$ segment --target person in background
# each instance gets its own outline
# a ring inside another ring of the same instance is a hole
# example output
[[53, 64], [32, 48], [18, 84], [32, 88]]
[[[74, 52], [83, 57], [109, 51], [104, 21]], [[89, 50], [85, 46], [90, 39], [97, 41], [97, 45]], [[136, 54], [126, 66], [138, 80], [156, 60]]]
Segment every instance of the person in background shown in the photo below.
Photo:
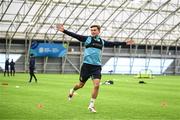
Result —
[[34, 73], [35, 67], [35, 58], [33, 54], [30, 54], [29, 66], [29, 70], [30, 78], [29, 83], [31, 83], [32, 79], [33, 76], [34, 78], [36, 83], [37, 83], [37, 79]]
[[10, 70], [11, 76], [15, 76], [15, 61], [14, 63], [13, 58], [10, 63]]
[[4, 76], [6, 76], [6, 72], [9, 77], [9, 58], [7, 58], [5, 62], [5, 67]]

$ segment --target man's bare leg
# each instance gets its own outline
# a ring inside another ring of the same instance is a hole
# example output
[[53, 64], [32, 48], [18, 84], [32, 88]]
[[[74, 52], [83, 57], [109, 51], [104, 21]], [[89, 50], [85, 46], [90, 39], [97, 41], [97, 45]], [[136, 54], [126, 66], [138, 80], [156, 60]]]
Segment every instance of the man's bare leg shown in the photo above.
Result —
[[94, 87], [92, 92], [92, 96], [90, 102], [89, 107], [88, 107], [91, 112], [96, 112], [94, 105], [96, 99], [98, 95], [100, 82], [100, 79], [94, 79], [93, 82]]
[[74, 86], [74, 88], [70, 89], [70, 90], [68, 97], [70, 101], [71, 99], [72, 98], [75, 91], [81, 88], [86, 84], [80, 81], [79, 83]]

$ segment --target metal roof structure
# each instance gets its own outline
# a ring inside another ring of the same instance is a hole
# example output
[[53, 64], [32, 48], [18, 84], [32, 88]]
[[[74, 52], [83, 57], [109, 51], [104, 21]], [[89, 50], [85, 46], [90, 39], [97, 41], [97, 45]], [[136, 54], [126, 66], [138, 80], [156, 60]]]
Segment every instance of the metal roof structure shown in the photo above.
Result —
[[55, 29], [56, 24], [60, 23], [64, 24], [65, 28], [76, 33], [86, 35], [90, 34], [88, 29], [92, 24], [96, 24], [101, 25], [102, 29], [101, 35], [103, 39], [114, 41], [123, 41], [131, 39], [139, 44], [176, 46], [180, 44], [180, 0], [1, 0], [0, 5], [0, 38], [12, 40], [17, 39], [38, 40], [63, 41], [61, 40], [71, 41], [75, 40], [63, 34]]

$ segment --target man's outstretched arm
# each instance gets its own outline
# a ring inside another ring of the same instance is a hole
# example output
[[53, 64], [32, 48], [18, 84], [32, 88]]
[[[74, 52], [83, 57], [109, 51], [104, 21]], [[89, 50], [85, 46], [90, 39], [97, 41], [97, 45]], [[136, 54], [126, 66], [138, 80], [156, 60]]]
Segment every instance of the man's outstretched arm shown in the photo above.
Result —
[[104, 46], [106, 47], [110, 47], [124, 45], [122, 46], [127, 45], [132, 45], [136, 43], [132, 40], [128, 40], [130, 41], [123, 42], [119, 42], [115, 41], [117, 42], [104, 41]]
[[69, 31], [64, 29], [64, 26], [61, 24], [57, 24], [59, 25], [56, 25], [57, 30], [62, 32], [72, 37], [77, 39], [78, 40], [82, 42], [85, 42], [87, 38], [87, 36], [80, 35]]

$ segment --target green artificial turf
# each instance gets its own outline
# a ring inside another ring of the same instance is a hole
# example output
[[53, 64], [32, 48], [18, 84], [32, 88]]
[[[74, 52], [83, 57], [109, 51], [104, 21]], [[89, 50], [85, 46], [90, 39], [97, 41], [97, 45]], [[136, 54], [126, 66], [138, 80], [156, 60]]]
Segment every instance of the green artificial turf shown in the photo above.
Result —
[[[39, 83], [35, 83], [34, 80], [30, 83], [28, 83], [29, 75], [27, 74], [17, 74], [13, 77], [4, 77], [3, 74], [0, 74], [0, 120], [44, 120], [42, 119], [51, 120], [180, 120], [180, 76], [157, 76], [152, 79], [139, 79], [133, 76], [121, 75], [103, 75], [102, 82], [106, 80], [113, 80], [115, 85], [101, 85], [99, 95], [95, 103], [96, 107], [97, 113], [92, 113], [87, 109], [91, 96], [91, 92], [93, 87], [91, 79], [87, 82], [83, 89], [78, 90], [76, 95], [73, 97], [72, 101], [68, 101], [67, 97], [69, 89], [73, 87], [75, 83], [79, 82], [79, 75], [63, 74], [37, 74], [38, 82]], [[146, 84], [139, 84], [140, 80], [146, 81]], [[8, 85], [4, 85], [4, 83], [8, 83]]]

